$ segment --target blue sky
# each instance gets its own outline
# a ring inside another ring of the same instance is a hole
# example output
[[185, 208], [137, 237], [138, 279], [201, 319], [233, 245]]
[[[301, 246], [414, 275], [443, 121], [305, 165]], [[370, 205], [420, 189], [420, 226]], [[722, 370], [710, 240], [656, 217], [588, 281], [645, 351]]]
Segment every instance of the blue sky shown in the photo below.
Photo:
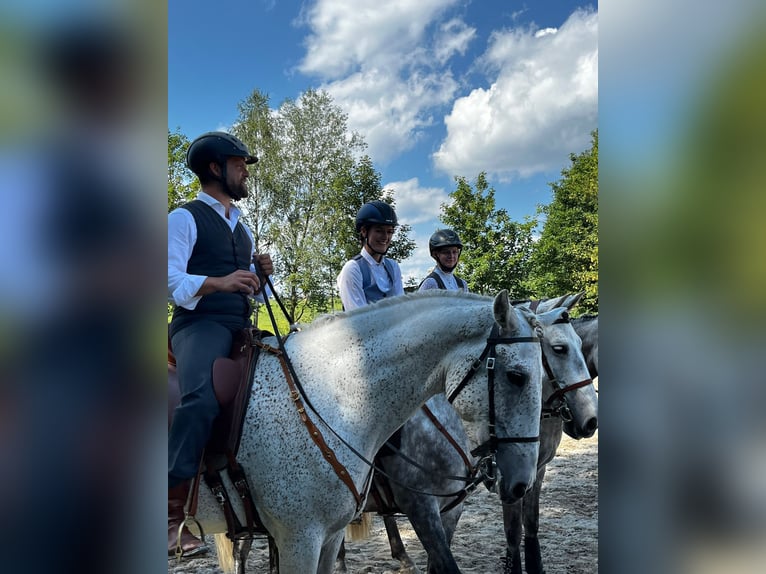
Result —
[[457, 174], [473, 182], [480, 171], [486, 171], [500, 207], [507, 209], [513, 220], [521, 221], [551, 199], [549, 182], [559, 180], [561, 169], [569, 165], [569, 154], [589, 148], [591, 131], [598, 126], [598, 15], [594, 4], [572, 1], [520, 2], [504, 0], [315, 0], [304, 2], [281, 2], [277, 0], [224, 0], [214, 3], [197, 0], [169, 0], [168, 129], [179, 129], [191, 139], [204, 131], [229, 128], [237, 117], [237, 104], [256, 88], [268, 94], [274, 108], [287, 98], [295, 99], [308, 88], [325, 89], [348, 115], [349, 128], [362, 134], [384, 187], [394, 190], [400, 222], [411, 224], [418, 248], [412, 257], [400, 263], [405, 277], [422, 278], [432, 263], [427, 250], [428, 237], [438, 226], [439, 205], [447, 201]]

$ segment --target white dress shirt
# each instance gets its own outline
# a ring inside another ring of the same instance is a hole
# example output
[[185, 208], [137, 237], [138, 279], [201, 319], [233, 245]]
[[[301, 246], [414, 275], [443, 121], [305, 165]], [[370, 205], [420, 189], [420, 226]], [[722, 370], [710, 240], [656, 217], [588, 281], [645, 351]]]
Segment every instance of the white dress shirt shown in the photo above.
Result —
[[[194, 310], [201, 297], [196, 295], [207, 276], [195, 275], [187, 273], [187, 266], [197, 239], [197, 229], [193, 215], [189, 210], [182, 208], [177, 208], [168, 215], [168, 297], [170, 302], [190, 310]], [[230, 205], [228, 219], [225, 214], [225, 206], [220, 202], [205, 192], [201, 191], [196, 198], [213, 208], [226, 222], [233, 232], [241, 215], [241, 210], [233, 204]], [[242, 222], [244, 229], [254, 246], [253, 234], [246, 224]], [[251, 262], [250, 270], [255, 271], [254, 266]], [[256, 298], [262, 300], [260, 293]]]
[[[462, 291], [463, 289], [458, 283], [453, 273], [444, 271], [437, 265], [433, 270], [442, 280], [446, 290]], [[422, 283], [417, 291], [424, 291], [432, 289], [437, 289], [440, 287], [434, 278], [427, 277]], [[468, 290], [466, 285], [465, 291]]]
[[[366, 306], [368, 303], [364, 293], [362, 272], [360, 268], [361, 263], [351, 259], [345, 263], [337, 279], [337, 284], [342, 302], [345, 310]], [[367, 250], [363, 248], [361, 252], [362, 257], [370, 264], [371, 277], [381, 291], [388, 292], [391, 287], [391, 279], [383, 264], [385, 257], [381, 259], [381, 263], [377, 262]], [[393, 289], [387, 296], [404, 295], [401, 271], [396, 261], [389, 259], [393, 265]]]

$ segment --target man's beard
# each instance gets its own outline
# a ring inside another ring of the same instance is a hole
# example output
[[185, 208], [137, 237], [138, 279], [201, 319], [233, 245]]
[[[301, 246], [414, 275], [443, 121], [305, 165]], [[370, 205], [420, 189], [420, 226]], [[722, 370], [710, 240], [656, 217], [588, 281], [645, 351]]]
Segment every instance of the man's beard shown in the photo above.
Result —
[[239, 185], [233, 186], [227, 182], [225, 187], [228, 195], [235, 201], [241, 199], [248, 197], [249, 193], [246, 185], [243, 180]]

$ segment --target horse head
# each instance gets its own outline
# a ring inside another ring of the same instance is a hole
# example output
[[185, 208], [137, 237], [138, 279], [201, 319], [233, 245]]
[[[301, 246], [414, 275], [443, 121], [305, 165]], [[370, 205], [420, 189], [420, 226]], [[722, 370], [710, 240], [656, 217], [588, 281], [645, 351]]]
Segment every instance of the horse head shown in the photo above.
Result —
[[499, 493], [504, 502], [511, 503], [523, 497], [535, 480], [539, 447], [539, 429], [543, 370], [539, 337], [541, 333], [535, 315], [528, 311], [511, 305], [506, 291], [502, 291], [494, 300], [492, 312], [494, 321], [482, 356], [471, 359], [479, 362], [471, 383], [458, 394], [454, 394], [454, 378], [447, 383], [448, 393], [465, 424], [467, 433], [473, 442], [481, 445], [472, 452], [479, 457], [496, 452], [497, 463], [500, 474]]
[[559, 307], [537, 315], [544, 334], [542, 345], [546, 374], [543, 395], [543, 411], [557, 413], [562, 418], [565, 432], [573, 438], [578, 439], [591, 437], [598, 428], [598, 400], [582, 350], [582, 342], [571, 322], [567, 308]]

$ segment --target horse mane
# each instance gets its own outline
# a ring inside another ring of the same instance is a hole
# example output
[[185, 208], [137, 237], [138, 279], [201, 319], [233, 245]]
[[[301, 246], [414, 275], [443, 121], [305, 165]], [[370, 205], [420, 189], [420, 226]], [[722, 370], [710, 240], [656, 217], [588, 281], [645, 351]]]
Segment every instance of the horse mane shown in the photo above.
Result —
[[309, 324], [301, 327], [301, 331], [306, 331], [333, 322], [373, 312], [379, 309], [399, 305], [406, 301], [431, 297], [454, 298], [469, 300], [484, 301], [492, 300], [490, 297], [468, 292], [460, 291], [440, 290], [434, 289], [420, 292], [406, 293], [403, 295], [382, 299], [372, 304], [360, 307], [347, 311], [339, 311], [323, 314], [318, 316]]
[[585, 314], [577, 317], [572, 317], [572, 321], [582, 322], [591, 321], [598, 319], [598, 314]]

